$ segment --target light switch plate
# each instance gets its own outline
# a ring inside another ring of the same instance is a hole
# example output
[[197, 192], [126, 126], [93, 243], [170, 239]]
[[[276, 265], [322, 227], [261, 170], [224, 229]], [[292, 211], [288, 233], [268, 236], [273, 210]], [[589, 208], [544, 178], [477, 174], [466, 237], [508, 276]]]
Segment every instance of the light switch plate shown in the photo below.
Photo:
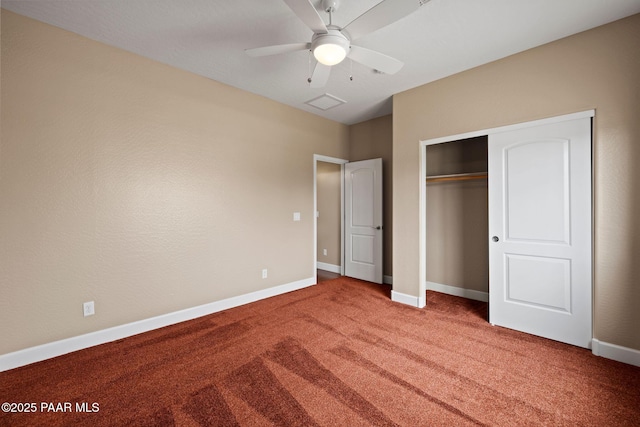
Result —
[[293, 215], [293, 220], [296, 221], [300, 221], [301, 217], [300, 212], [294, 212]]

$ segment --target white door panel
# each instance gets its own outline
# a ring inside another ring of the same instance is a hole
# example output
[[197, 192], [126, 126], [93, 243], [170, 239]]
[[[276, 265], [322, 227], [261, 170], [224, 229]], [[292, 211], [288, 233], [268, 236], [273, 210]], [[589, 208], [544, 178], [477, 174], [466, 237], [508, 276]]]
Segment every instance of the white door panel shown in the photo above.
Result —
[[506, 239], [568, 244], [569, 228], [569, 141], [565, 139], [531, 141], [515, 144], [504, 149], [505, 195], [507, 205], [505, 220]]
[[589, 348], [592, 336], [591, 208], [591, 118], [585, 118], [489, 135], [489, 213], [490, 303], [490, 323]]
[[377, 283], [382, 283], [382, 159], [373, 159], [345, 164], [345, 233], [345, 275]]
[[361, 264], [374, 265], [375, 261], [374, 250], [375, 240], [375, 236], [371, 236], [367, 235], [365, 236], [352, 234], [352, 256], [351, 258], [352, 262], [356, 262]]
[[567, 259], [532, 256], [505, 254], [506, 269], [505, 286], [506, 293], [505, 300], [509, 302], [530, 306], [534, 308], [543, 308], [570, 313], [571, 307], [571, 279], [570, 274], [571, 262]]
[[374, 199], [375, 175], [375, 171], [371, 168], [363, 168], [361, 167], [350, 172], [349, 176], [351, 180], [351, 191], [352, 225], [355, 227], [369, 227], [374, 226], [375, 221], [372, 203]]

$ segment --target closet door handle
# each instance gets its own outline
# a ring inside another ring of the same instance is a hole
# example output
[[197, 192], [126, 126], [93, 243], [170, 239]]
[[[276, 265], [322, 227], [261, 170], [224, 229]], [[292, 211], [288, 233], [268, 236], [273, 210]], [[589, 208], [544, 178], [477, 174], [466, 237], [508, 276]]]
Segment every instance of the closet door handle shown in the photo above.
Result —
[[493, 242], [498, 242], [499, 240], [500, 239], [496, 236], [493, 236], [492, 238]]

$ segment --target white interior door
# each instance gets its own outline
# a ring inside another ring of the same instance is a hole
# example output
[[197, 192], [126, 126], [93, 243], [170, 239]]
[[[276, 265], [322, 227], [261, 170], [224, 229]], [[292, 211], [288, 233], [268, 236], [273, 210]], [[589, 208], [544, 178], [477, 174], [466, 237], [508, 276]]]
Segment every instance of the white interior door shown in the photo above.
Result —
[[587, 348], [591, 346], [592, 332], [592, 265], [591, 244], [592, 240], [591, 159], [591, 118], [584, 118], [489, 135], [489, 205], [490, 323]]
[[382, 284], [383, 280], [382, 267], [383, 240], [382, 225], [382, 158], [349, 163], [345, 164], [345, 275], [347, 276]]

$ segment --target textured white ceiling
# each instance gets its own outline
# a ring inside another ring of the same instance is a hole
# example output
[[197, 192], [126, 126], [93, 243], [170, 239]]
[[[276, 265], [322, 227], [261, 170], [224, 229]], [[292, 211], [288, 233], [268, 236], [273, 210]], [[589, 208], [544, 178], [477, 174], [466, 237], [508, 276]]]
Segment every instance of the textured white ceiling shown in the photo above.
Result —
[[[357, 40], [358, 45], [376, 50], [405, 62], [404, 68], [395, 75], [379, 74], [349, 59], [334, 67], [326, 87], [315, 89], [308, 87], [309, 55], [306, 51], [272, 57], [250, 58], [243, 49], [268, 45], [310, 41], [312, 33], [281, 0], [3, 0], [3, 8], [65, 29], [104, 43], [237, 87], [345, 124], [350, 124], [391, 113], [391, 96], [402, 91], [640, 12], [640, 0], [432, 0], [416, 12], [395, 23]], [[380, 0], [344, 0], [335, 15], [332, 22], [342, 27], [376, 4]], [[324, 112], [304, 103], [326, 92], [347, 102]], [[313, 0], [314, 5], [319, 6], [321, 0]]]

